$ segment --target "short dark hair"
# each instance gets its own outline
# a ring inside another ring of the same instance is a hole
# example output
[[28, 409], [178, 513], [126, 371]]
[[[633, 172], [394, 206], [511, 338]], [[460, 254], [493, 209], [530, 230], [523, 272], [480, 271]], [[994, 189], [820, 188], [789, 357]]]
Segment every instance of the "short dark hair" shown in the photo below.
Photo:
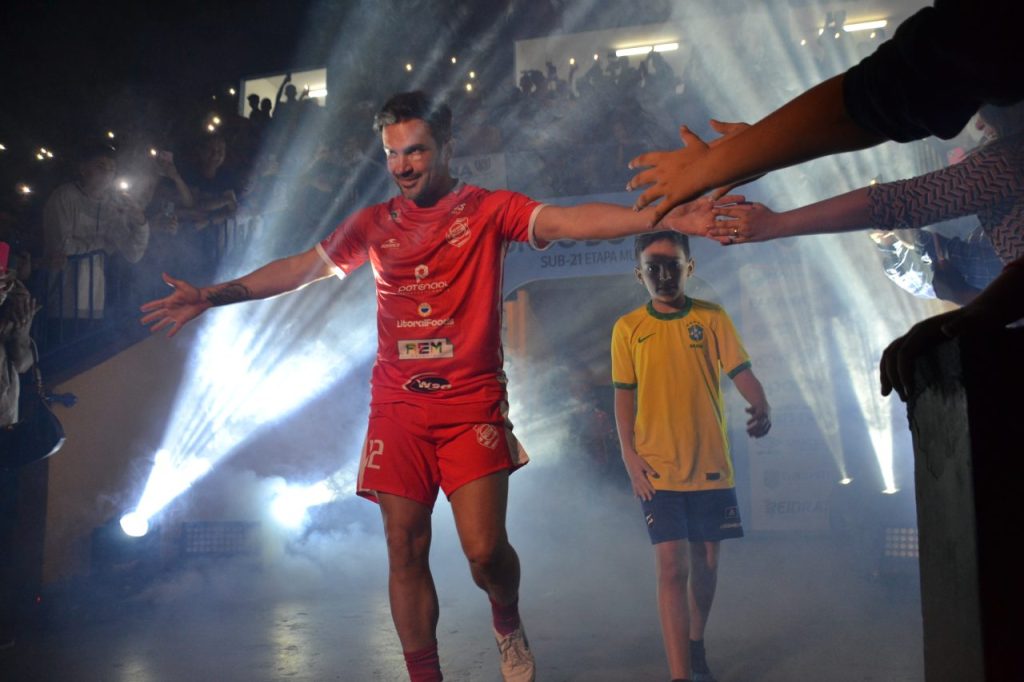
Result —
[[690, 253], [689, 240], [687, 235], [671, 230], [665, 230], [651, 233], [646, 233], [639, 235], [635, 238], [635, 257], [638, 265], [639, 263], [641, 254], [647, 247], [656, 242], [664, 240], [669, 241], [681, 248], [688, 259], [690, 258]]
[[436, 100], [421, 90], [393, 95], [374, 116], [373, 130], [378, 133], [386, 126], [414, 119], [423, 120], [428, 126], [435, 141], [439, 146], [448, 142], [452, 135], [452, 111], [445, 102]]

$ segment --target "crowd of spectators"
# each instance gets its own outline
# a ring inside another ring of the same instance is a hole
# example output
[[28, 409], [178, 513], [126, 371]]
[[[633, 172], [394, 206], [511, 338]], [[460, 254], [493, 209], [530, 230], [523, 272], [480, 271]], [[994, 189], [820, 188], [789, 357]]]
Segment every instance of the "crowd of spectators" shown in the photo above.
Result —
[[[112, 307], [132, 311], [136, 302], [161, 286], [159, 272], [165, 269], [204, 280], [231, 247], [258, 235], [263, 249], [281, 255], [307, 248], [356, 207], [384, 199], [391, 189], [369, 121], [384, 92], [319, 100], [292, 84], [290, 74], [283, 78], [274, 100], [250, 94], [243, 108], [233, 94], [169, 102], [137, 95], [105, 104], [112, 129], [82, 136], [76, 150], [61, 152], [65, 172], [36, 179], [32, 194], [8, 193], [0, 206], [0, 239], [13, 245], [12, 267], [44, 308], [34, 327], [44, 353], [68, 337], [97, 328]], [[612, 52], [581, 67], [574, 63], [564, 75], [553, 63], [519, 73], [518, 85], [449, 93], [455, 109], [455, 157], [503, 154], [507, 187], [541, 198], [621, 192], [629, 178], [628, 161], [644, 150], [677, 145], [678, 122], [703, 122], [709, 118], [700, 87], [686, 87], [701, 78], [697, 56], [681, 75], [659, 53], [652, 52], [640, 57], [616, 57]]]

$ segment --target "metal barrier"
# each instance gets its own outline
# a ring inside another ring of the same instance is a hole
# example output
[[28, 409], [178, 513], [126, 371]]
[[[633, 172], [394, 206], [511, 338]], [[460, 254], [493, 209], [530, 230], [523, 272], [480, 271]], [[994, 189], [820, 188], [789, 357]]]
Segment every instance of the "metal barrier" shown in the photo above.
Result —
[[147, 336], [148, 332], [139, 322], [139, 306], [144, 302], [167, 295], [168, 290], [161, 278], [161, 272], [169, 272], [181, 278], [207, 283], [215, 276], [219, 265], [227, 258], [243, 253], [263, 221], [259, 215], [240, 219], [230, 218], [198, 230], [184, 223], [176, 234], [154, 233], [143, 259], [136, 263], [129, 263], [119, 255], [96, 251], [68, 256], [64, 267], [59, 270], [38, 269], [29, 280], [29, 288], [41, 307], [33, 322], [32, 335], [38, 344], [42, 365], [60, 373], [81, 371]]

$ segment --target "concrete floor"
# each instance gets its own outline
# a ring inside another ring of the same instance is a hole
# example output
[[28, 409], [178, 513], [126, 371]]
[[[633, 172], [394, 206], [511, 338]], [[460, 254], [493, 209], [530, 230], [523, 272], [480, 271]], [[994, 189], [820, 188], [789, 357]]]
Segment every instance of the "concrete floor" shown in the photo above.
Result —
[[[0, 653], [0, 680], [24, 681], [121, 682], [321, 680], [405, 680], [404, 666], [387, 607], [383, 543], [367, 503], [356, 500], [361, 518], [333, 534], [292, 543], [274, 558], [183, 564], [130, 593], [99, 589], [88, 581], [63, 596], [44, 626], [19, 638], [14, 647]], [[710, 664], [721, 682], [790, 682], [798, 680], [837, 682], [922, 682], [920, 603], [915, 574], [893, 579], [871, 575], [871, 563], [848, 539], [825, 535], [754, 536], [724, 545], [717, 598], [706, 638]], [[510, 533], [523, 562], [522, 611], [543, 682], [651, 682], [668, 680], [655, 608], [652, 554], [634, 501], [623, 491], [610, 488], [560, 504], [557, 481], [523, 471], [510, 499]], [[441, 604], [440, 653], [447, 680], [499, 680], [486, 599], [472, 586], [453, 533], [447, 503], [438, 502], [432, 558]], [[585, 524], [566, 521], [587, 514]]]

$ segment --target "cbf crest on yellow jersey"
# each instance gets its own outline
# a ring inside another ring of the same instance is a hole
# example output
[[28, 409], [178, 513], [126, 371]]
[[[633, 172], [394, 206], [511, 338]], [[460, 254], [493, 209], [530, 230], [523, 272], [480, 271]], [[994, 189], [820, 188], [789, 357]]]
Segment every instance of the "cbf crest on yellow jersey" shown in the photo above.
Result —
[[727, 313], [717, 304], [688, 298], [680, 312], [668, 314], [657, 312], [650, 302], [618, 319], [613, 330], [611, 346], [613, 384], [617, 389], [636, 390], [635, 449], [660, 476], [651, 481], [655, 489], [683, 491], [730, 488], [734, 486], [733, 468], [729, 454], [725, 411], [720, 386], [722, 371], [731, 378], [750, 367], [750, 360]]

